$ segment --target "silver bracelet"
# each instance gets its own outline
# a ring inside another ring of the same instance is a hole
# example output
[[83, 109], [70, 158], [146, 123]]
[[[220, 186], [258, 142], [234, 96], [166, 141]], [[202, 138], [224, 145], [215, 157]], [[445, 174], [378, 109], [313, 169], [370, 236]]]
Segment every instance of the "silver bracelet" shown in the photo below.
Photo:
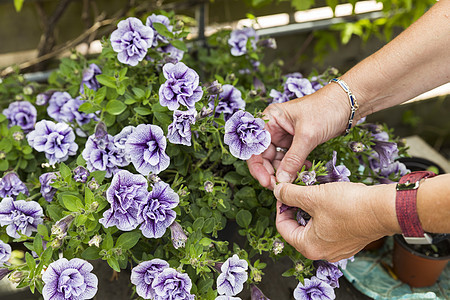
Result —
[[330, 84], [331, 83], [333, 82], [338, 84], [347, 94], [350, 102], [351, 108], [350, 117], [349, 115], [348, 125], [346, 129], [345, 128], [345, 132], [344, 136], [348, 134], [352, 126], [354, 117], [356, 112], [359, 107], [358, 102], [357, 104], [356, 98], [351, 91], [348, 85], [341, 79], [337, 78], [334, 78], [330, 80]]

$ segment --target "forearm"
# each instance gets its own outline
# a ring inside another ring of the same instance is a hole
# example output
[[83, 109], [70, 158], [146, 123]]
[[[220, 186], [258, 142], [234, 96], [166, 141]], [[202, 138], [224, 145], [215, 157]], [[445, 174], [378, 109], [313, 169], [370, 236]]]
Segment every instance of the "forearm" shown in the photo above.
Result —
[[449, 53], [450, 39], [450, 0], [442, 0], [437, 3], [417, 21], [387, 45], [357, 65], [342, 76], [343, 80], [347, 82], [357, 99], [360, 107], [355, 118], [355, 120], [385, 108], [390, 107], [408, 100], [426, 91], [450, 81], [450, 57]]

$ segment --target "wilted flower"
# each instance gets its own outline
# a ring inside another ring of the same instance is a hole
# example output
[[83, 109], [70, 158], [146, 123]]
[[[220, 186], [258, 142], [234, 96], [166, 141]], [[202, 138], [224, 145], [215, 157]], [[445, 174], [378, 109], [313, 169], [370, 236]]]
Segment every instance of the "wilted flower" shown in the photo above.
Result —
[[99, 185], [96, 179], [94, 178], [92, 178], [88, 183], [87, 185], [89, 189], [93, 191], [98, 189], [99, 187]]
[[276, 255], [281, 254], [284, 248], [284, 242], [278, 239], [275, 239], [272, 246], [273, 253]]
[[52, 262], [45, 271], [42, 277], [44, 284], [42, 293], [44, 300], [57, 299], [74, 299], [81, 300], [93, 298], [97, 292], [98, 280], [97, 276], [92, 273], [93, 267], [89, 262], [78, 258], [74, 258], [69, 261], [65, 258], [61, 258], [56, 261]]
[[106, 171], [105, 177], [110, 178], [116, 170], [120, 167], [128, 165], [129, 163], [125, 158], [125, 153], [121, 150], [116, 147], [114, 143], [114, 138], [110, 134], [106, 134], [103, 138], [97, 138], [95, 134], [90, 136], [86, 142], [85, 148], [82, 152], [82, 156], [86, 162], [87, 167], [90, 172], [98, 170], [102, 171]]
[[182, 300], [194, 300], [195, 296], [189, 293], [192, 287], [192, 282], [187, 273], [181, 273], [172, 268], [164, 268], [153, 281], [152, 286], [155, 292], [155, 300], [177, 299]]
[[80, 86], [80, 91], [79, 89], [80, 94], [84, 94], [84, 84], [88, 88], [95, 91], [99, 89], [100, 87], [100, 83], [96, 80], [96, 75], [102, 74], [102, 72], [99, 67], [99, 66], [93, 63], [89, 65], [89, 67], [83, 70], [82, 79]]
[[129, 135], [126, 143], [125, 154], [132, 159], [131, 161], [138, 172], [144, 175], [151, 173], [157, 174], [166, 169], [170, 163], [170, 158], [165, 152], [167, 143], [162, 129], [158, 125], [144, 124], [140, 124], [135, 128], [134, 132]]
[[253, 78], [253, 85], [256, 91], [259, 91], [264, 94], [266, 93], [266, 88], [264, 84], [260, 79], [255, 76]]
[[304, 171], [300, 173], [299, 174], [298, 176], [304, 184], [308, 186], [311, 185], [313, 185], [316, 181], [316, 175], [315, 171]]
[[179, 62], [183, 59], [184, 53], [185, 52], [177, 48], [170, 44], [169, 44], [159, 48], [159, 50], [161, 53], [165, 53], [168, 55], [164, 56], [164, 61], [167, 63], [173, 63], [175, 64]]
[[0, 268], [0, 281], [12, 271], [7, 268]]
[[171, 236], [172, 243], [175, 249], [182, 248], [186, 247], [185, 246], [185, 242], [186, 242], [188, 238], [185, 232], [181, 226], [178, 222], [174, 221], [170, 226]]
[[56, 235], [57, 237], [61, 237], [65, 235], [70, 225], [74, 219], [75, 217], [71, 214], [70, 214], [57, 221], [52, 227], [51, 229], [51, 233], [52, 235]]
[[58, 177], [56, 172], [49, 172], [41, 175], [40, 174], [39, 181], [41, 185], [40, 190], [40, 191], [42, 195], [47, 202], [51, 202], [52, 201], [54, 196], [57, 191], [58, 190], [51, 186], [51, 182], [52, 184], [57, 178]]
[[113, 50], [118, 53], [118, 58], [119, 62], [133, 66], [136, 66], [139, 62], [143, 60], [147, 53], [148, 49], [152, 46], [154, 38], [154, 32], [150, 27], [146, 26], [138, 19], [134, 17], [130, 17], [118, 23], [118, 28], [111, 35], [110, 39]]
[[55, 91], [56, 90], [50, 90], [45, 92], [44, 92], [37, 95], [36, 98], [36, 105], [41, 106], [46, 105], [49, 101], [51, 97]]
[[379, 157], [380, 167], [385, 167], [389, 165], [396, 158], [398, 153], [397, 144], [393, 142], [378, 141], [374, 141], [375, 144], [371, 148], [376, 151], [378, 153]]
[[88, 243], [89, 246], [91, 246], [95, 245], [96, 247], [100, 247], [100, 244], [102, 240], [101, 236], [97, 234], [98, 235], [94, 235]]
[[159, 100], [161, 105], [166, 107], [170, 110], [176, 110], [182, 105], [189, 109], [195, 109], [195, 103], [201, 99], [203, 94], [203, 90], [199, 84], [199, 77], [195, 70], [188, 68], [184, 63], [180, 62], [175, 64], [168, 63], [163, 66], [163, 76], [167, 79], [165, 83], [160, 86], [159, 93]]
[[318, 176], [317, 179], [319, 183], [337, 182], [346, 181], [350, 181], [348, 177], [348, 176], [352, 175], [350, 171], [346, 166], [342, 165], [336, 166], [337, 156], [337, 152], [333, 150], [333, 159], [328, 162], [327, 162], [325, 166], [327, 170], [327, 175], [322, 176]]
[[266, 296], [262, 293], [262, 292], [256, 285], [252, 284], [251, 287], [251, 300], [271, 300]]
[[215, 95], [219, 94], [224, 91], [223, 90], [222, 85], [216, 80], [211, 83], [211, 84], [206, 87], [206, 90], [209, 95]]
[[73, 171], [73, 178], [76, 182], [85, 183], [90, 175], [90, 173], [87, 169], [82, 166], [77, 166]]
[[346, 268], [348, 261], [353, 262], [354, 260], [354, 256], [351, 256], [351, 257], [340, 260], [337, 262], [333, 262], [329, 264], [332, 264], [342, 269], [346, 269]]
[[15, 199], [21, 193], [26, 194], [24, 195], [29, 195], [29, 193], [28, 189], [24, 183], [23, 183], [15, 172], [10, 172], [6, 174], [0, 180], [0, 197], [3, 198], [7, 197], [11, 197]]
[[149, 261], [145, 261], [136, 266], [132, 269], [131, 276], [131, 283], [136, 286], [136, 293], [140, 296], [145, 299], [154, 299], [156, 296], [155, 290], [152, 286], [154, 280], [165, 268], [169, 268], [169, 265], [166, 261], [156, 258]]
[[8, 127], [16, 126], [20, 126], [24, 132], [28, 132], [33, 130], [36, 120], [37, 115], [37, 111], [35, 107], [31, 103], [27, 101], [17, 101], [11, 103], [8, 108], [4, 109], [2, 113], [7, 117], [8, 121]]
[[248, 160], [252, 155], [256, 155], [262, 153], [270, 145], [271, 139], [270, 133], [264, 129], [265, 123], [262, 119], [254, 118], [250, 113], [243, 111], [238, 111], [225, 123], [225, 128], [224, 143], [229, 145], [230, 153], [234, 156], [242, 160]]
[[247, 281], [248, 277], [247, 271], [248, 267], [247, 261], [238, 257], [236, 253], [233, 256], [229, 258], [222, 264], [221, 269], [221, 273], [217, 279], [217, 290], [219, 294], [223, 294], [233, 296], [241, 292], [243, 288], [243, 284]]
[[275, 39], [273, 38], [270, 38], [259, 41], [258, 44], [259, 46], [271, 49], [277, 49], [277, 44]]
[[68, 124], [62, 123], [58, 123], [56, 124], [50, 121], [43, 120], [36, 123], [36, 129], [28, 134], [27, 138], [29, 145], [39, 152], [44, 152], [46, 157], [51, 165], [67, 160], [70, 155], [75, 155], [78, 148], [78, 146], [75, 142], [75, 134]]
[[306, 226], [311, 217], [308, 213], [303, 210], [299, 208], [297, 211], [296, 218], [297, 222], [302, 226]]
[[174, 26], [170, 25], [170, 21], [169, 18], [163, 15], [159, 15], [153, 14], [148, 17], [147, 18], [146, 22], [146, 26], [150, 27], [153, 31], [154, 39], [153, 37], [152, 47], [156, 47], [157, 46], [159, 42], [166, 43], [170, 42], [166, 39], [168, 38], [158, 33], [158, 31], [154, 28], [153, 23], [159, 23], [163, 25], [167, 28], [169, 32], [173, 32], [173, 27]]
[[24, 135], [23, 132], [19, 131], [17, 131], [12, 134], [14, 135], [12, 135], [14, 140], [19, 141], [23, 140], [24, 139]]
[[309, 279], [305, 277], [303, 285], [300, 281], [294, 291], [294, 298], [297, 300], [328, 300], [335, 299], [335, 295], [334, 290], [331, 286], [314, 276]]
[[194, 110], [183, 111], [175, 110], [173, 114], [173, 121], [168, 127], [168, 131], [167, 138], [171, 143], [176, 144], [182, 144], [187, 146], [191, 146], [191, 125], [195, 123], [196, 115], [196, 111]]
[[173, 191], [167, 183], [161, 181], [154, 184], [152, 191], [148, 194], [146, 203], [142, 207], [140, 218], [143, 221], [140, 227], [143, 235], [148, 238], [158, 238], [162, 237], [168, 228], [176, 218], [176, 213], [172, 209], [176, 207], [179, 202], [179, 195]]
[[146, 203], [148, 194], [147, 187], [148, 187], [147, 180], [141, 175], [135, 175], [125, 170], [121, 170], [114, 175], [110, 186], [106, 192], [106, 197], [111, 206], [110, 208], [103, 213], [103, 217], [98, 221], [106, 228], [116, 226], [119, 230], [130, 231], [136, 228], [142, 221], [140, 214], [141, 212], [141, 206]]
[[10, 197], [5, 197], [0, 203], [0, 226], [6, 226], [6, 233], [13, 238], [20, 238], [20, 233], [30, 237], [33, 231], [37, 231], [37, 226], [43, 223], [43, 210], [39, 203], [32, 201], [19, 200], [15, 201]]
[[34, 91], [34, 87], [30, 85], [26, 85], [28, 86], [23, 87], [23, 93], [26, 95], [32, 95]]
[[316, 277], [329, 285], [333, 288], [339, 287], [339, 279], [343, 274], [336, 265], [325, 261], [315, 261], [314, 264], [317, 270], [316, 271]]
[[238, 89], [233, 86], [229, 84], [222, 85], [222, 91], [219, 95], [219, 101], [216, 107], [214, 107], [215, 101], [213, 96], [209, 103], [209, 107], [215, 110], [215, 117], [219, 117], [223, 113], [225, 121], [226, 121], [237, 111], [245, 109], [246, 103], [242, 98], [242, 94]]
[[365, 147], [363, 143], [361, 142], [350, 141], [348, 145], [353, 152], [358, 153], [364, 151]]
[[379, 175], [381, 176], [388, 177], [392, 174], [394, 174], [397, 176], [401, 176], [399, 177], [406, 175], [409, 171], [403, 163], [396, 161], [395, 161], [385, 166], [380, 168]]
[[[285, 86], [285, 90], [290, 93], [296, 96], [297, 98], [305, 96], [305, 95], [309, 95], [315, 92], [310, 81], [308, 79], [304, 78], [297, 78], [291, 77], [286, 80]], [[291, 97], [289, 93], [288, 95]]]
[[228, 43], [231, 47], [231, 54], [234, 56], [239, 56], [243, 55], [248, 52], [247, 47], [247, 42], [250, 38], [252, 48], [256, 49], [256, 42], [258, 41], [258, 37], [255, 30], [252, 28], [246, 27], [246, 28], [234, 30], [232, 31], [228, 40]]
[[7, 262], [11, 256], [11, 246], [1, 240], [0, 241], [0, 266]]

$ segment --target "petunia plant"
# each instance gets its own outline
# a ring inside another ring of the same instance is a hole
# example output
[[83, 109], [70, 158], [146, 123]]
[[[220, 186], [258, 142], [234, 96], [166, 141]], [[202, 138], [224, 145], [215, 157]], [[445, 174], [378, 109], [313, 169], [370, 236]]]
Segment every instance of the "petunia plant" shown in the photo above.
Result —
[[[4, 276], [43, 295], [44, 299], [91, 299], [98, 290], [98, 278], [89, 260], [105, 260], [115, 273], [129, 268], [135, 297], [146, 299], [239, 299], [246, 288], [254, 299], [268, 299], [261, 284], [267, 262], [289, 255], [293, 265], [283, 275], [296, 277], [299, 283], [293, 295], [296, 299], [333, 299], [346, 261], [335, 263], [308, 260], [285, 242], [277, 232], [274, 221], [276, 201], [271, 191], [265, 189], [250, 175], [245, 160], [264, 151], [272, 143], [261, 112], [270, 104], [288, 101], [314, 93], [338, 73], [333, 68], [306, 76], [299, 73], [282, 74], [280, 61], [265, 64], [264, 53], [277, 46], [274, 39], [260, 37], [251, 26], [233, 31], [222, 30], [208, 38], [207, 47], [186, 39], [189, 33], [171, 12], [151, 13], [143, 20], [132, 17], [120, 21], [111, 35], [102, 40], [103, 52], [96, 57], [89, 59], [75, 52], [70, 57], [62, 59], [59, 68], [51, 74], [46, 84], [28, 83], [20, 73], [3, 78], [0, 84], [0, 176], [0, 278]], [[311, 164], [298, 172], [297, 184], [309, 185], [340, 181], [351, 181], [372, 184], [392, 182], [408, 171], [396, 158], [405, 154], [404, 147], [385, 126], [361, 122], [348, 135], [338, 137], [316, 148], [309, 157]], [[23, 261], [10, 259], [11, 249], [19, 245], [26, 248]], [[297, 208], [297, 221], [305, 226], [311, 216]], [[233, 232], [245, 238], [237, 239]], [[285, 206], [281, 211], [294, 208]]]

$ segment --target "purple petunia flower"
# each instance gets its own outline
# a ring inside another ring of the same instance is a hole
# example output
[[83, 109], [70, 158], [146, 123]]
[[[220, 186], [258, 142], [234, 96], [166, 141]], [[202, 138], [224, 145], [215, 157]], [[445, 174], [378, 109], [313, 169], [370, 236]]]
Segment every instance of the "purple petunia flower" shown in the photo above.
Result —
[[154, 38], [154, 33], [153, 29], [145, 25], [138, 19], [134, 17], [130, 17], [125, 20], [120, 21], [117, 28], [111, 35], [110, 39], [113, 50], [118, 53], [118, 58], [119, 62], [133, 66], [136, 66], [139, 62], [143, 60], [146, 55], [148, 50], [152, 45]]
[[168, 63], [163, 66], [163, 73], [165, 78], [167, 79], [165, 83], [160, 86], [159, 93], [159, 100], [161, 105], [167, 107], [172, 111], [178, 109], [182, 105], [190, 109], [195, 109], [195, 103], [201, 99], [203, 94], [203, 90], [199, 84], [199, 75], [194, 70], [189, 68], [184, 63], [180, 62], [175, 64]]
[[74, 99], [70, 99], [61, 107], [60, 112], [60, 116], [61, 120], [58, 121], [72, 122], [74, 120], [81, 126], [88, 123], [93, 119], [98, 121], [98, 119], [94, 113], [86, 114], [83, 112], [79, 112], [79, 108], [85, 101], [80, 99], [80, 96]]
[[294, 298], [297, 300], [326, 300], [335, 299], [335, 295], [334, 290], [331, 286], [317, 278], [314, 276], [309, 279], [305, 278], [303, 285], [300, 281], [294, 291]]
[[295, 95], [297, 98], [302, 97], [306, 95], [309, 95], [315, 92], [310, 81], [308, 79], [304, 78], [297, 78], [291, 77], [286, 80], [285, 86], [285, 90], [287, 94], [291, 97], [291, 95]]
[[320, 76], [314, 76], [312, 77], [311, 78], [311, 84], [314, 91], [316, 91], [320, 89], [325, 85], [328, 83]]
[[33, 231], [37, 231], [37, 226], [43, 223], [43, 209], [37, 202], [21, 200], [14, 201], [11, 197], [5, 197], [0, 203], [0, 226], [6, 226], [6, 233], [13, 238], [20, 238], [19, 232], [30, 237]]
[[224, 143], [229, 145], [230, 153], [234, 156], [242, 160], [247, 160], [253, 155], [261, 154], [270, 145], [271, 139], [270, 133], [264, 129], [265, 122], [259, 118], [255, 118], [250, 113], [243, 111], [238, 111], [225, 123], [225, 128]]
[[125, 153], [130, 159], [137, 171], [143, 175], [147, 175], [151, 173], [157, 174], [166, 169], [170, 163], [170, 158], [165, 152], [167, 143], [162, 129], [158, 125], [144, 124], [140, 124], [135, 128], [134, 132], [129, 135], [126, 144]]
[[7, 262], [11, 256], [11, 246], [1, 240], [0, 241], [0, 266]]
[[396, 158], [398, 153], [397, 144], [393, 142], [379, 141], [374, 141], [375, 145], [372, 146], [372, 149], [376, 151], [376, 152], [379, 156], [380, 167], [382, 168], [388, 166]]
[[20, 126], [25, 133], [33, 130], [36, 120], [37, 115], [37, 111], [35, 107], [31, 103], [27, 101], [17, 101], [9, 104], [8, 108], [4, 109], [2, 113], [6, 116], [9, 122], [8, 127], [16, 126]]
[[0, 197], [3, 198], [8, 197], [12, 197], [14, 200], [21, 193], [26, 194], [24, 195], [29, 195], [29, 193], [28, 189], [24, 183], [23, 183], [15, 172], [9, 172], [2, 177], [4, 178], [0, 178]]
[[169, 268], [169, 265], [166, 261], [156, 258], [149, 261], [145, 261], [141, 263], [132, 269], [131, 276], [131, 283], [136, 286], [136, 293], [140, 296], [145, 299], [153, 299], [156, 297], [156, 293], [152, 285], [152, 284], [155, 279], [164, 269]]
[[337, 156], [337, 152], [333, 150], [333, 159], [328, 162], [327, 162], [325, 166], [327, 170], [327, 175], [323, 176], [318, 176], [316, 180], [320, 183], [339, 182], [346, 181], [350, 181], [348, 177], [348, 176], [352, 175], [350, 171], [346, 166], [342, 165], [336, 166]]
[[239, 293], [243, 290], [243, 284], [247, 281], [248, 277], [247, 271], [248, 267], [247, 261], [243, 259], [239, 259], [238, 255], [234, 254], [233, 256], [229, 258], [222, 264], [221, 269], [221, 273], [217, 279], [217, 290], [219, 294], [225, 294], [223, 295], [233, 296]]
[[166, 268], [153, 280], [152, 287], [155, 292], [155, 300], [166, 300], [170, 299], [185, 300], [194, 300], [195, 296], [189, 293], [192, 287], [192, 282], [187, 273], [181, 273], [172, 268]]
[[158, 238], [162, 237], [168, 228], [176, 218], [176, 213], [172, 209], [176, 207], [179, 202], [179, 195], [173, 191], [168, 184], [160, 181], [155, 183], [152, 190], [147, 197], [147, 203], [142, 206], [140, 217], [143, 221], [140, 227], [143, 235], [148, 238]]
[[93, 267], [90, 263], [82, 259], [76, 258], [69, 260], [65, 258], [60, 258], [49, 265], [42, 277], [44, 284], [42, 294], [45, 300], [67, 299], [78, 300], [90, 299], [94, 297], [98, 289], [98, 279], [96, 275], [92, 273]]
[[160, 23], [165, 26], [168, 30], [170, 32], [174, 31], [173, 30], [173, 26], [169, 24], [171, 23], [170, 22], [169, 18], [163, 15], [159, 15], [153, 14], [148, 17], [147, 18], [146, 22], [146, 26], [150, 27], [153, 31], [154, 35], [152, 46], [152, 47], [156, 47], [160, 41], [161, 42], [166, 44], [169, 42], [167, 38], [158, 33], [158, 31], [154, 28], [153, 23]]
[[41, 106], [48, 104], [49, 101], [51, 97], [55, 91], [56, 90], [48, 90], [48, 91], [41, 93], [36, 96], [36, 105]]
[[122, 128], [121, 132], [115, 135], [113, 141], [114, 141], [114, 145], [123, 155], [128, 163], [130, 163], [132, 159], [128, 156], [127, 156], [125, 152], [126, 142], [130, 134], [134, 132], [135, 128], [135, 127], [130, 125], [123, 128]]
[[110, 208], [103, 213], [103, 217], [98, 221], [106, 228], [116, 226], [119, 230], [126, 231], [130, 231], [134, 229], [142, 222], [141, 211], [142, 205], [146, 203], [148, 195], [147, 187], [148, 188], [147, 181], [144, 176], [133, 174], [125, 170], [121, 170], [114, 175], [110, 186], [106, 192], [106, 197], [111, 206]]
[[77, 166], [73, 171], [73, 178], [76, 182], [85, 183], [90, 175], [90, 173], [87, 169], [82, 166]]
[[272, 97], [272, 103], [282, 103], [286, 102], [290, 100], [289, 96], [285, 93], [282, 93], [274, 89], [273, 88], [270, 92], [269, 96]]
[[72, 98], [69, 93], [65, 92], [60, 92], [58, 91], [53, 93], [49, 100], [49, 104], [47, 108], [47, 114], [56, 121], [59, 122], [65, 121], [69, 121], [73, 120], [73, 116], [67, 116], [67, 110], [65, 114], [61, 111], [63, 107], [68, 101], [72, 99]]
[[380, 168], [379, 173], [379, 175], [384, 177], [388, 177], [392, 174], [393, 174], [400, 177], [405, 175], [410, 172], [403, 163], [396, 161], [394, 161], [388, 165]]
[[256, 285], [252, 284], [251, 287], [251, 300], [271, 300], [268, 297], [263, 294], [263, 293]]
[[165, 61], [168, 62], [176, 64], [182, 60], [185, 52], [177, 48], [170, 44], [169, 44], [159, 48], [159, 52], [168, 54], [165, 57]]
[[191, 146], [191, 125], [195, 124], [196, 112], [195, 110], [181, 111], [175, 110], [173, 114], [173, 122], [169, 125], [168, 130], [167, 138], [171, 143], [176, 144], [182, 144], [187, 146]]
[[339, 288], [339, 279], [343, 274], [339, 269], [337, 265], [324, 261], [315, 261], [314, 264], [317, 270], [316, 271], [316, 277], [329, 285], [334, 288]]
[[348, 261], [353, 262], [354, 260], [354, 256], [351, 256], [351, 257], [339, 260], [340, 261], [329, 263], [332, 264], [340, 268], [340, 269], [344, 269], [345, 271]]
[[43, 174], [39, 176], [39, 181], [41, 185], [40, 190], [41, 193], [44, 198], [47, 202], [51, 202], [52, 201], [54, 196], [57, 191], [58, 190], [50, 185], [50, 184], [54, 182], [57, 178], [58, 177], [56, 172], [49, 172]]
[[88, 170], [91, 172], [98, 170], [102, 171], [106, 171], [105, 177], [109, 178], [116, 172], [119, 167], [127, 166], [130, 162], [125, 159], [125, 155], [124, 151], [115, 147], [114, 140], [113, 136], [106, 133], [103, 137], [99, 138], [96, 137], [96, 134], [91, 135], [86, 142], [85, 148], [82, 152], [82, 157], [85, 159]]
[[255, 49], [256, 47], [256, 42], [258, 41], [258, 37], [256, 31], [252, 28], [246, 27], [246, 28], [234, 30], [232, 31], [228, 40], [228, 43], [231, 47], [231, 54], [234, 56], [241, 56], [248, 52], [247, 49], [247, 42], [250, 38], [250, 43], [252, 48]]
[[42, 120], [37, 123], [34, 131], [30, 132], [27, 136], [27, 138], [29, 145], [39, 152], [44, 152], [46, 157], [51, 165], [67, 160], [69, 156], [74, 155], [78, 149], [78, 145], [75, 142], [75, 135], [72, 129], [66, 123], [58, 123], [56, 124], [50, 121]]
[[[227, 84], [222, 86], [222, 91], [219, 95], [219, 102], [215, 108], [215, 117], [219, 117], [222, 112], [226, 121], [236, 112], [240, 110], [244, 110], [246, 105], [245, 101], [242, 98], [242, 94], [238, 89], [231, 85]], [[209, 103], [209, 107], [213, 109], [215, 102], [213, 97], [211, 97], [211, 101]]]
[[96, 75], [102, 74], [102, 72], [98, 65], [97, 65], [93, 63], [89, 65], [89, 67], [83, 70], [82, 79], [79, 90], [80, 94], [84, 94], [84, 84], [88, 88], [95, 91], [99, 89], [100, 88], [100, 84], [96, 78]]

